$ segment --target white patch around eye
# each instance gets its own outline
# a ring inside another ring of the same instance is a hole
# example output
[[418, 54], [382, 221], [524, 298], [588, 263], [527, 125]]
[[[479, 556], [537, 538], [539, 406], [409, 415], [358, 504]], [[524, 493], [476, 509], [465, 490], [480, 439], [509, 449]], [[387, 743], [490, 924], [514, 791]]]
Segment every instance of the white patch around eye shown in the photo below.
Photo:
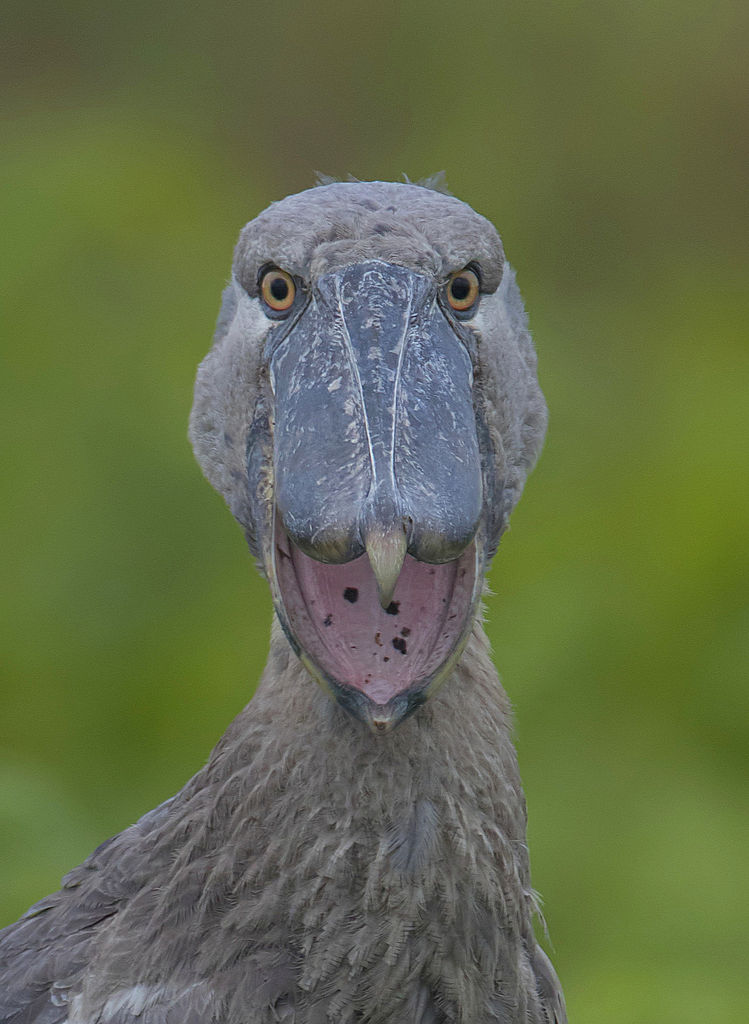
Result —
[[262, 347], [269, 332], [274, 325], [274, 321], [268, 318], [264, 312], [259, 298], [252, 298], [238, 285], [237, 307], [233, 321], [239, 328], [243, 338], [251, 339], [255, 345], [260, 341]]
[[483, 338], [491, 335], [500, 324], [503, 332], [507, 331], [507, 314], [500, 288], [496, 293], [482, 296], [476, 314], [471, 321], [471, 325], [479, 334]]

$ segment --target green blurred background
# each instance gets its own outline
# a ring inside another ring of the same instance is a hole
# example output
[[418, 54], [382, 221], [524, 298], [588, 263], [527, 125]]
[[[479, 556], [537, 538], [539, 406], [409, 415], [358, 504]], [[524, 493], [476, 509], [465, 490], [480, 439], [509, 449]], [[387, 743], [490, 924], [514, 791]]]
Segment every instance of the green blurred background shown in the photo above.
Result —
[[749, 896], [747, 481], [747, 158], [749, 151], [746, 53], [749, 7], [745, 2], [559, 2], [249, 4], [75, 1], [6, 5], [2, 60], [2, 358], [0, 832], [0, 922], [12, 920], [94, 847], [180, 787], [250, 695], [264, 660], [272, 608], [235, 524], [198, 472], [185, 438], [194, 369], [207, 348], [238, 228], [271, 201], [310, 185], [315, 172], [387, 179], [446, 171], [453, 191], [497, 223], [527, 300], [552, 419], [546, 449], [493, 566], [489, 626], [498, 665], [516, 707], [519, 754], [529, 802], [531, 851], [573, 1023], [746, 1021]]

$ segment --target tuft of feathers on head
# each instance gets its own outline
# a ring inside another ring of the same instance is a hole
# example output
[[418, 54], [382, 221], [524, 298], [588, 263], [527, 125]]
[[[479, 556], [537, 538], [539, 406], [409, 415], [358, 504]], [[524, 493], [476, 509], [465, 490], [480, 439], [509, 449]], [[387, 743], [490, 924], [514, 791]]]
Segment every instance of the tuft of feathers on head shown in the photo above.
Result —
[[442, 170], [412, 182], [404, 172], [403, 177], [405, 183], [418, 186], [449, 196], [454, 196], [448, 185], [445, 171]]
[[[423, 178], [413, 180], [404, 172], [402, 176], [404, 183], [420, 187], [449, 196], [453, 196], [447, 182], [445, 170], [441, 170]], [[315, 171], [314, 188], [342, 182], [361, 182], [365, 180], [349, 174], [342, 178]]]
[[354, 183], [359, 183], [363, 180], [351, 174], [349, 174], [344, 177], [329, 175], [319, 171], [314, 171], [315, 177], [313, 187], [320, 187], [343, 182]]

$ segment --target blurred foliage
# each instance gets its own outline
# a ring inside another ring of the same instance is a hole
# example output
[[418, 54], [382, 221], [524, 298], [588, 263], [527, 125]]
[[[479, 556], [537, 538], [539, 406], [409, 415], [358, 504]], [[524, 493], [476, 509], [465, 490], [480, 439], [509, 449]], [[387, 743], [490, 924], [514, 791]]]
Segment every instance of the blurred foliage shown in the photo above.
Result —
[[552, 421], [546, 450], [492, 570], [489, 627], [498, 664], [516, 707], [519, 752], [529, 801], [534, 882], [544, 894], [557, 965], [576, 1024], [663, 1024], [745, 1019], [749, 982], [746, 963], [749, 686], [747, 403], [747, 172], [746, 3], [715, 2], [407, 3], [240, 5], [226, 2], [98, 4], [11, 3], [4, 26], [0, 284], [2, 295], [2, 712], [0, 716], [0, 919], [10, 921], [101, 841], [177, 789], [200, 765], [227, 723], [248, 698], [263, 663], [272, 609], [238, 531], [193, 464], [184, 436], [195, 366], [206, 349], [237, 230], [270, 201], [311, 184], [314, 171], [388, 179], [446, 170], [453, 190], [498, 224], [527, 299]]

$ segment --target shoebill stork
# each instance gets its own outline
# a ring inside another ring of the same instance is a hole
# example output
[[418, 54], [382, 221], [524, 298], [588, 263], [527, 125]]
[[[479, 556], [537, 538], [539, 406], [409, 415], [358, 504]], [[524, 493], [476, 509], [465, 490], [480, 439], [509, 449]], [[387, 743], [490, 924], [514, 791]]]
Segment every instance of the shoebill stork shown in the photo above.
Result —
[[566, 1018], [559, 982], [532, 929], [535, 901], [529, 875], [525, 806], [511, 735], [511, 712], [489, 655], [479, 609], [485, 573], [542, 442], [547, 418], [521, 298], [495, 228], [463, 202], [439, 191], [410, 183], [329, 183], [275, 203], [242, 230], [211, 350], [198, 371], [190, 434], [199, 463], [239, 521], [271, 589], [276, 612], [268, 661], [254, 699], [230, 726], [203, 768], [179, 793], [101, 847], [0, 938], [0, 1021], [33, 1024], [365, 1024], [562, 1024]]

